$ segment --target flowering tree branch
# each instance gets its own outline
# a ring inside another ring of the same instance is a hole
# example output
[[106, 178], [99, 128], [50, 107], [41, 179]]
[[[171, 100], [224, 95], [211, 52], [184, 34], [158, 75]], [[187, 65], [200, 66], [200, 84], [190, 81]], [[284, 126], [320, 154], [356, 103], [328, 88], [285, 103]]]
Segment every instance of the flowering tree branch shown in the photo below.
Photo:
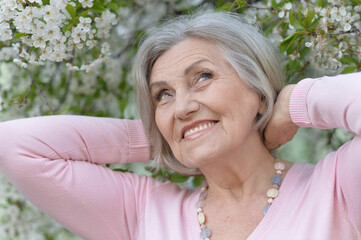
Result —
[[[160, 20], [192, 11], [197, 8], [204, 10], [215, 8], [244, 14], [250, 19], [259, 23], [268, 38], [279, 46], [284, 56], [287, 81], [295, 83], [301, 78], [309, 76], [310, 71], [314, 75], [345, 73], [356, 71], [361, 71], [360, 20], [361, 9], [360, 0], [347, 0], [303, 1], [281, 0], [247, 1], [243, 0], [225, 1], [210, 0], [164, 1], [160, 0], [144, 1], [92, 0], [5, 0], [0, 2], [0, 70], [6, 72], [0, 76], [0, 109], [3, 120], [26, 116], [37, 116], [49, 111], [53, 114], [57, 112], [123, 118], [135, 118], [135, 111], [130, 96], [133, 84], [130, 77], [131, 58], [137, 48], [140, 37], [152, 26], [156, 25]], [[41, 231], [53, 239], [53, 233], [32, 229], [28, 231], [30, 235], [20, 235], [14, 231], [2, 232], [0, 227], [0, 235], [8, 239], [29, 239], [35, 231]], [[189, 179], [180, 175], [175, 175], [166, 170], [158, 174], [154, 170], [150, 170], [155, 178], [170, 179], [175, 182], [184, 182]], [[16, 221], [12, 219], [16, 216], [11, 213], [4, 214], [0, 205], [0, 215]], [[338, 145], [336, 133], [328, 143]], [[9, 199], [9, 191], [1, 194], [1, 199]], [[14, 98], [18, 100], [20, 110], [12, 105]], [[30, 86], [24, 85], [24, 78], [30, 78]], [[30, 215], [42, 219], [34, 210]], [[15, 200], [8, 206], [19, 207]], [[200, 184], [199, 178], [194, 178], [194, 185]], [[26, 73], [19, 71], [19, 67], [25, 69]], [[0, 226], [5, 225], [0, 218]], [[20, 195], [10, 194], [21, 199]]]
[[[30, 72], [27, 68], [23, 69], [26, 71], [31, 80], [31, 84], [30, 85], [29, 90], [31, 89], [32, 85], [35, 85], [39, 92], [44, 102], [45, 103], [52, 114], [55, 114], [54, 110], [53, 110], [44, 94], [42, 90]], [[28, 95], [29, 91], [25, 97], [27, 98], [29, 94]]]

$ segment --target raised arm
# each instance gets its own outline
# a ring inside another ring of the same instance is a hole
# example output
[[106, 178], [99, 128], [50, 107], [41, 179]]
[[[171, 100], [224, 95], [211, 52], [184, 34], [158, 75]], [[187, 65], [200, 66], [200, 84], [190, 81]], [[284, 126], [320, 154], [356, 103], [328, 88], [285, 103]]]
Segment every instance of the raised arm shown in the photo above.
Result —
[[145, 161], [149, 160], [149, 147], [140, 122], [136, 121], [102, 118], [71, 116], [52, 116], [24, 119], [0, 123], [0, 168], [8, 179], [30, 200], [44, 212], [78, 235], [86, 239], [131, 239], [136, 232], [136, 223], [140, 213], [142, 190], [148, 183], [148, 179], [129, 174], [114, 172], [100, 165], [108, 163], [121, 163]]
[[305, 127], [328, 128], [342, 128], [355, 133], [356, 135], [353, 139], [345, 144], [336, 151], [327, 155], [316, 167], [319, 171], [321, 179], [325, 182], [325, 186], [328, 187], [335, 197], [335, 202], [337, 209], [348, 223], [357, 231], [361, 233], [361, 193], [360, 189], [361, 181], [361, 73], [355, 73], [353, 74], [341, 75], [334, 77], [326, 77], [318, 79], [307, 79], [302, 81], [294, 88], [290, 102], [290, 111], [293, 121], [300, 126]]
[[342, 128], [355, 133], [357, 135], [361, 135], [361, 72], [357, 73], [342, 75], [331, 77], [326, 77], [315, 79], [306, 79], [300, 82], [293, 90], [290, 101], [290, 112], [293, 122], [302, 127], [313, 127], [325, 129], [338, 128]]

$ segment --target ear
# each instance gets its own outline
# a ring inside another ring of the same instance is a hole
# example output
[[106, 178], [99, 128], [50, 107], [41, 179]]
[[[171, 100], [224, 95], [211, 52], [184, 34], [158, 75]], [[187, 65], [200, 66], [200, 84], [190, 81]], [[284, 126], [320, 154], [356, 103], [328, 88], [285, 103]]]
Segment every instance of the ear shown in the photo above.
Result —
[[258, 114], [263, 115], [266, 108], [266, 100], [264, 96], [262, 95], [260, 95], [260, 99], [259, 103]]

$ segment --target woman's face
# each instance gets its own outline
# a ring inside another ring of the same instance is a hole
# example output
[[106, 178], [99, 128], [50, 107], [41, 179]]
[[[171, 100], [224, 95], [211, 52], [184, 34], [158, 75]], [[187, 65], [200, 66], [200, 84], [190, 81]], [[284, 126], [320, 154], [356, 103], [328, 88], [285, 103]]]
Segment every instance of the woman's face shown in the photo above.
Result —
[[261, 106], [258, 94], [247, 87], [230, 64], [225, 60], [215, 44], [202, 39], [189, 38], [175, 45], [158, 58], [153, 67], [150, 78], [150, 91], [156, 108], [155, 117], [156, 123], [161, 133], [170, 146], [176, 158], [184, 165], [191, 168], [199, 168], [230, 154], [235, 154], [241, 150], [251, 132], [256, 131], [253, 127], [255, 118]]

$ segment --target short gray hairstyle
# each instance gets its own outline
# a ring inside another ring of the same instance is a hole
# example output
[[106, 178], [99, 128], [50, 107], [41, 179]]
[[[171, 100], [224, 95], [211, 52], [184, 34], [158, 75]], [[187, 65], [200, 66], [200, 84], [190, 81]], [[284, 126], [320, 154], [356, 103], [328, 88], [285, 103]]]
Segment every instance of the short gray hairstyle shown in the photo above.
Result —
[[262, 133], [271, 116], [277, 95], [283, 86], [283, 75], [280, 62], [279, 52], [273, 45], [261, 32], [258, 28], [250, 25], [244, 17], [238, 14], [218, 12], [180, 16], [167, 22], [145, 38], [137, 53], [133, 67], [133, 74], [135, 81], [138, 108], [144, 127], [148, 139], [151, 144], [154, 160], [157, 164], [165, 166], [179, 173], [186, 175], [201, 175], [199, 169], [188, 168], [181, 164], [174, 156], [168, 144], [162, 136], [155, 122], [155, 108], [149, 90], [149, 82], [152, 68], [156, 60], [165, 52], [178, 43], [188, 38], [195, 38], [207, 40], [215, 44], [223, 54], [224, 57], [236, 71], [245, 84], [259, 94], [261, 100], [264, 101], [266, 106], [263, 114], [257, 117], [256, 127]]

